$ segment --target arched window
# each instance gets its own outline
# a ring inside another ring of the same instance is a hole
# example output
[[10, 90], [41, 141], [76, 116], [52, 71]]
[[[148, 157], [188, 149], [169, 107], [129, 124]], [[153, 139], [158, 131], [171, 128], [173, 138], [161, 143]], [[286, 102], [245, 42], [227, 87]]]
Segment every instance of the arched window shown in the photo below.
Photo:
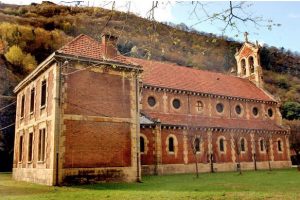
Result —
[[168, 148], [169, 152], [174, 152], [174, 138], [172, 137], [171, 136], [168, 140]]
[[202, 111], [203, 109], [203, 105], [202, 101], [197, 101], [196, 106], [198, 112]]
[[140, 137], [140, 152], [143, 153], [145, 152], [145, 141], [143, 137]]
[[194, 148], [196, 152], [200, 152], [200, 138], [195, 138], [194, 143]]
[[264, 151], [265, 148], [264, 144], [264, 140], [262, 138], [260, 141], [260, 150], [263, 151]]
[[245, 140], [243, 137], [240, 142], [240, 148], [241, 152], [245, 152]]
[[222, 152], [224, 152], [224, 140], [222, 137], [219, 141], [219, 150]]
[[246, 75], [246, 63], [245, 59], [242, 59], [241, 62], [241, 71], [242, 75]]
[[282, 144], [281, 140], [279, 140], [277, 141], [278, 145], [278, 151], [281, 152], [282, 152]]
[[250, 68], [250, 72], [251, 74], [254, 73], [254, 60], [252, 56], [250, 56], [248, 60]]

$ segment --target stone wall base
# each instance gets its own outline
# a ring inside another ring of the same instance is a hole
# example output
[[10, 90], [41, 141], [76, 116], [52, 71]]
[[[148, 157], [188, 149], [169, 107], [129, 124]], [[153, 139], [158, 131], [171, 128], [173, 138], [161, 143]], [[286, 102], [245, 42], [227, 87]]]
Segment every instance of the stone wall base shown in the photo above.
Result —
[[133, 182], [137, 181], [137, 169], [132, 167], [113, 167], [109, 168], [66, 168], [62, 170], [62, 174], [60, 179], [62, 184], [82, 184], [100, 182]]
[[[159, 166], [151, 165], [142, 165], [142, 175], [152, 175], [156, 174], [158, 175], [169, 174], [190, 173], [194, 173], [196, 170], [195, 164], [166, 164], [162, 165], [157, 165]], [[235, 163], [214, 163], [214, 171], [216, 172], [221, 171], [219, 172], [232, 171], [237, 171], [237, 164]], [[271, 168], [273, 169], [284, 168], [290, 168], [291, 166], [291, 162], [289, 161], [271, 161]], [[198, 168], [199, 172], [210, 172], [211, 170], [211, 166], [208, 162], [208, 164], [199, 163]], [[241, 164], [242, 170], [254, 170], [254, 163], [252, 162], [242, 162]], [[269, 165], [267, 161], [265, 162], [258, 162], [256, 163], [257, 167], [257, 170], [269, 169]]]
[[46, 185], [48, 185], [50, 186], [54, 184], [53, 181], [53, 169], [32, 168], [13, 168], [13, 179], [20, 181], [24, 181], [29, 182]]
[[[82, 184], [100, 182], [133, 182], [137, 181], [137, 172], [136, 168], [130, 167], [117, 167], [115, 168], [76, 168], [64, 169], [59, 172], [60, 178], [59, 177], [60, 185], [73, 184]], [[56, 175], [53, 169], [26, 168], [13, 168], [13, 178], [18, 181], [23, 181], [52, 186], [55, 185]]]

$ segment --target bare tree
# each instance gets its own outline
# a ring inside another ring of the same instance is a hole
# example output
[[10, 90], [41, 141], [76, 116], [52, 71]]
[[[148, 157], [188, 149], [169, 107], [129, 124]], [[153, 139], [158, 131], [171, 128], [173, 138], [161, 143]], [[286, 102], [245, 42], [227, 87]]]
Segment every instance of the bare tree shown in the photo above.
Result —
[[190, 149], [194, 156], [195, 164], [195, 169], [196, 177], [199, 178], [199, 154], [202, 150], [202, 155], [206, 155], [206, 152], [204, 147], [203, 149], [201, 144], [205, 141], [204, 132], [197, 132], [197, 134], [189, 129], [187, 131], [188, 145], [189, 143], [188, 148]]
[[[231, 2], [233, 1], [226, 2], [225, 8], [219, 5], [219, 4], [224, 2], [209, 2], [193, 1], [191, 2], [177, 2], [175, 3], [188, 4], [192, 4], [192, 9], [190, 13], [190, 17], [195, 17], [197, 22], [190, 26], [192, 28], [195, 26], [205, 22], [209, 22], [213, 23], [218, 22], [223, 23], [224, 25], [221, 30], [223, 35], [229, 28], [231, 32], [232, 31], [236, 31], [238, 34], [248, 30], [241, 31], [241, 25], [244, 25], [246, 27], [251, 24], [257, 29], [261, 27], [266, 28], [270, 30], [274, 27], [281, 26], [281, 24], [275, 23], [270, 19], [265, 19], [260, 16], [256, 16], [254, 12], [248, 11], [253, 5], [253, 3], [245, 2]], [[147, 13], [147, 19], [155, 21], [155, 9], [159, 8], [162, 4], [166, 4], [166, 2], [153, 1], [152, 6]], [[219, 10], [215, 10], [218, 5], [220, 8]], [[213, 11], [209, 8], [214, 7]], [[169, 1], [167, 4], [171, 4]]]
[[213, 2], [205, 3], [198, 1], [192, 1], [193, 9], [190, 15], [195, 16], [198, 21], [190, 27], [193, 27], [204, 22], [220, 22], [224, 24], [222, 31], [223, 35], [229, 28], [231, 32], [232, 31], [236, 31], [238, 33], [242, 33], [241, 29], [238, 25], [244, 25], [246, 26], [252, 24], [258, 30], [261, 26], [270, 30], [275, 26], [279, 26], [282, 24], [275, 23], [269, 19], [267, 20], [260, 16], [253, 15], [256, 12], [251, 12], [247, 10], [254, 4], [246, 2], [233, 2], [231, 1], [227, 2], [227, 7], [218, 11], [212, 13], [208, 10], [209, 6]]
[[[268, 165], [269, 171], [272, 171], [271, 162], [270, 149], [271, 151], [271, 145], [270, 141], [272, 137], [272, 134], [260, 133], [256, 133], [257, 137], [254, 142], [255, 142], [255, 146], [257, 144], [258, 147], [262, 149], [260, 150], [263, 151], [263, 149], [266, 153]], [[255, 155], [255, 157], [255, 165], [257, 160], [256, 157]]]
[[242, 172], [241, 165], [241, 162], [240, 160], [242, 159], [240, 157], [242, 149], [242, 145], [246, 145], [245, 144], [241, 144], [241, 136], [239, 132], [237, 132], [233, 134], [233, 140], [235, 148], [235, 150], [237, 157], [237, 170], [241, 176]]
[[254, 170], [257, 171], [257, 148], [256, 144], [255, 135], [254, 136], [254, 140], [252, 142], [253, 149], [252, 154], [254, 165]]
[[195, 171], [197, 179], [198, 177], [199, 179], [199, 172], [198, 163], [198, 159], [197, 152], [199, 151], [201, 143], [200, 145], [200, 142], [201, 138], [197, 137], [196, 137], [192, 134], [188, 133], [187, 138], [188, 136], [188, 140], [189, 146], [194, 156], [195, 162], [195, 167], [196, 171]]
[[266, 139], [265, 143], [264, 141], [264, 145], [267, 155], [268, 163], [269, 171], [272, 171], [271, 164], [270, 159], [271, 161], [270, 157], [271, 143], [270, 141], [272, 136], [273, 135], [269, 134], [265, 137]]

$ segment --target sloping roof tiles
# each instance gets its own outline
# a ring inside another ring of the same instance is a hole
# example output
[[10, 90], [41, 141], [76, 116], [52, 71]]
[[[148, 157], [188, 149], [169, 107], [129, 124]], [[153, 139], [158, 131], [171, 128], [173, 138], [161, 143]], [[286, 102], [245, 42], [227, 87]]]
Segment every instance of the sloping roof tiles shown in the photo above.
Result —
[[143, 83], [147, 85], [183, 90], [213, 94], [235, 97], [250, 99], [269, 101], [275, 101], [262, 90], [249, 80], [229, 75], [209, 71], [201, 70], [180, 66], [175, 65], [175, 64], [149, 60], [145, 60], [134, 58], [129, 58], [129, 60], [138, 64], [142, 66], [144, 71], [142, 77], [143, 75]]
[[[139, 66], [143, 66], [143, 83], [147, 85], [183, 90], [220, 95], [243, 98], [268, 101], [275, 101], [262, 90], [256, 86], [249, 80], [223, 74], [203, 70], [199, 70], [180, 66], [170, 63], [140, 59], [128, 57], [122, 55], [118, 55], [110, 60], [121, 63]], [[104, 60], [102, 45], [101, 43], [90, 37], [85, 35], [80, 35], [57, 51], [66, 54], [100, 60]]]
[[76, 56], [94, 59], [99, 60], [104, 60], [117, 62], [126, 64], [135, 65], [129, 61], [126, 56], [120, 55], [115, 56], [117, 57], [111, 58], [105, 58], [104, 55], [104, 51], [100, 42], [86, 35], [82, 34], [81, 34], [68, 43], [58, 50], [59, 53], [62, 53], [74, 56]]

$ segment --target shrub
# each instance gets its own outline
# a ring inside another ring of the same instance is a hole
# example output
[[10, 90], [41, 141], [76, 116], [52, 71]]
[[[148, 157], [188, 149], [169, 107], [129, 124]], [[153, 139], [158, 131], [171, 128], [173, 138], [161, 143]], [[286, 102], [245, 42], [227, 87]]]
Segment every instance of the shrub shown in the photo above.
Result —
[[29, 72], [31, 72], [37, 65], [37, 61], [36, 63], [35, 57], [30, 54], [27, 54], [24, 58], [22, 62], [22, 64], [24, 71]]
[[296, 102], [286, 102], [282, 105], [281, 109], [282, 113], [282, 116], [286, 119], [291, 120], [300, 119], [300, 103]]
[[11, 46], [13, 47], [10, 47], [8, 51], [5, 55], [6, 60], [12, 64], [14, 65], [21, 66], [23, 60], [25, 55], [24, 54], [22, 50], [19, 46], [15, 45]]
[[25, 54], [19, 46], [13, 45], [15, 46], [10, 47], [8, 51], [5, 55], [5, 57], [7, 60], [9, 62], [14, 65], [19, 67], [22, 71], [27, 72], [27, 73], [33, 70], [37, 65], [37, 63], [34, 56], [33, 56], [29, 53], [30, 54]]
[[289, 81], [287, 77], [281, 77], [277, 80], [277, 84], [279, 88], [285, 89], [289, 89], [290, 86]]

